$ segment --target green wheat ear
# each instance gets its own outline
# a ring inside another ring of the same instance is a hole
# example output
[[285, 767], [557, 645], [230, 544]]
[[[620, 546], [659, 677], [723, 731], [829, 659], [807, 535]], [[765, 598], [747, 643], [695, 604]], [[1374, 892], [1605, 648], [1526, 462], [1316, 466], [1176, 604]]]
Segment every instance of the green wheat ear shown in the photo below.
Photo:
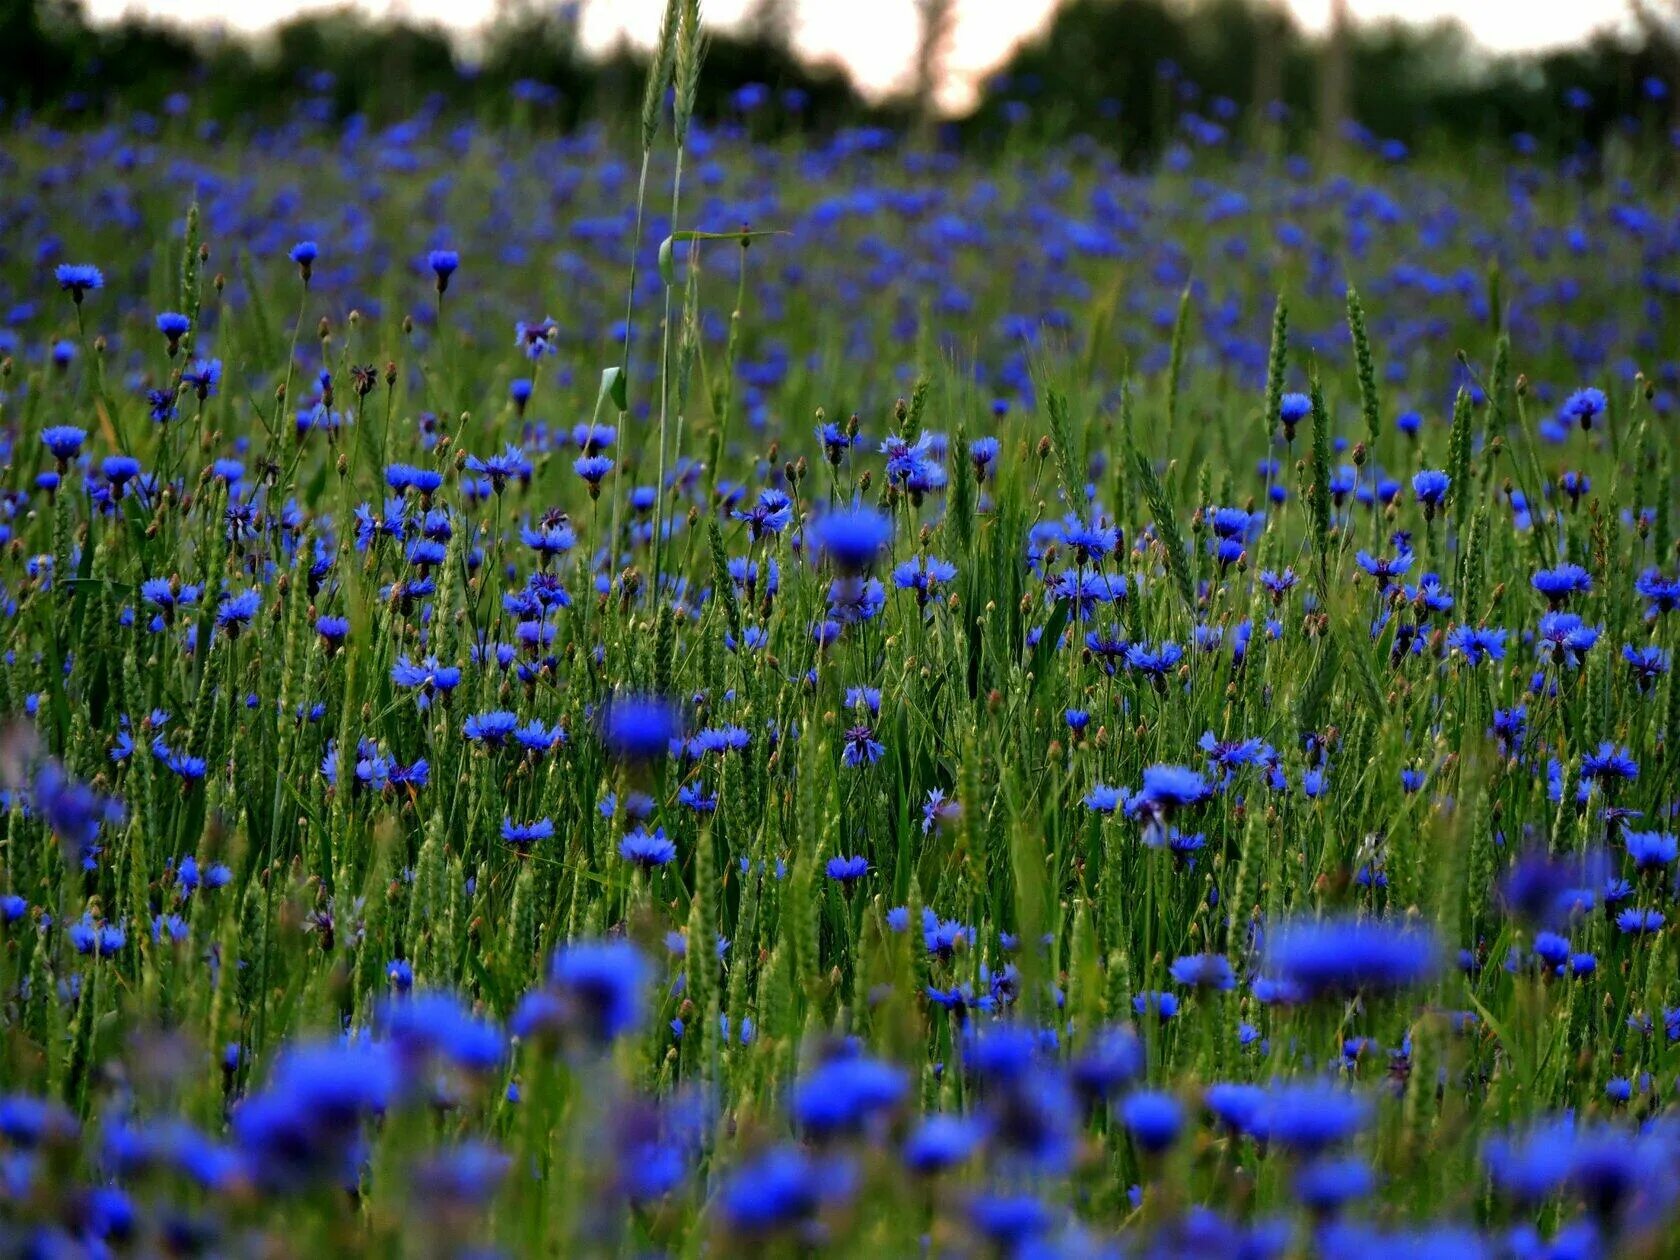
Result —
[[1373, 355], [1369, 339], [1363, 307], [1356, 289], [1350, 284], [1346, 295], [1347, 320], [1354, 346], [1361, 405], [1365, 422], [1367, 446], [1371, 460], [1375, 461], [1380, 431], [1380, 402]]
[[1316, 370], [1310, 378], [1310, 394], [1312, 413], [1312, 476], [1309, 492], [1314, 548], [1317, 558], [1319, 592], [1321, 600], [1328, 596], [1331, 555], [1331, 530], [1330, 453], [1332, 440], [1330, 422]]
[[648, 69], [640, 112], [641, 147], [644, 153], [652, 149], [658, 131], [664, 93], [671, 83], [677, 54], [678, 30], [681, 20], [682, 0], [666, 0], [656, 42]]
[[[1191, 311], [1192, 286], [1187, 283], [1181, 292], [1173, 328], [1167, 377], [1167, 433], [1170, 438], [1176, 431], [1184, 353]], [[1281, 408], [1281, 385], [1282, 375], [1281, 370], [1278, 374], [1278, 401]], [[1272, 395], [1268, 389], [1268, 405]]]
[[1288, 309], [1286, 297], [1280, 292], [1274, 308], [1266, 385], [1264, 424], [1268, 444], [1281, 422], [1281, 413], [1288, 354]]
[[686, 143], [688, 128], [693, 115], [704, 52], [704, 40], [700, 0], [680, 0], [681, 14], [677, 29], [673, 73], [676, 95], [674, 115], [675, 134], [679, 145]]

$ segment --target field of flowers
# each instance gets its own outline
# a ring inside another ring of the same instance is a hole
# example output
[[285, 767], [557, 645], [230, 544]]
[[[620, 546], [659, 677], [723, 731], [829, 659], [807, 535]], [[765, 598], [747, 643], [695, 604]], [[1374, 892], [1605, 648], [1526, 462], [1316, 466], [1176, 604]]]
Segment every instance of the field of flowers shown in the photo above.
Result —
[[687, 122], [697, 55], [689, 36], [638, 120], [561, 137], [422, 114], [383, 131], [318, 118], [235, 139], [184, 114], [72, 132], [17, 118], [0, 159], [0, 607], [6, 631], [0, 682], [0, 1249], [7, 1254], [641, 1254], [1559, 1256], [1672, 1254], [1680, 1196], [1680, 970], [1675, 938], [1680, 715], [1672, 439], [1680, 402], [1680, 214], [1654, 170], [1581, 173], [1491, 152], [1445, 166], [1357, 143], [1332, 165], [1236, 148], [1206, 101], [1157, 171], [1122, 172], [1095, 146], [959, 160], [873, 131], [774, 145]]

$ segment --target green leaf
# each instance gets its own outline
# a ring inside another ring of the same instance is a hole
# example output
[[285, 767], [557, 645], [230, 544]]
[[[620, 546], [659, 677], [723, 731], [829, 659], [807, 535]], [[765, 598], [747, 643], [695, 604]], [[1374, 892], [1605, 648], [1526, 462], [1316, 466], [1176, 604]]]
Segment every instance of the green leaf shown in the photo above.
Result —
[[598, 393], [597, 408], [602, 402], [610, 399], [618, 411], [622, 413], [627, 411], [627, 378], [624, 369], [617, 365], [606, 367], [602, 372], [600, 388]]

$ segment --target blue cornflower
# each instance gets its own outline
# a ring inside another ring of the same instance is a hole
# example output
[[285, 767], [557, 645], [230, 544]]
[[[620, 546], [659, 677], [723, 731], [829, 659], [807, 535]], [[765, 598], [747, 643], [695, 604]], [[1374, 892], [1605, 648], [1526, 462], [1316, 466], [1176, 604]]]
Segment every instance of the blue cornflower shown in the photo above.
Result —
[[350, 623], [348, 618], [334, 615], [321, 615], [316, 618], [315, 629], [329, 654], [337, 650], [344, 642], [349, 634]]
[[1570, 944], [1566, 937], [1551, 931], [1541, 931], [1536, 934], [1532, 946], [1533, 952], [1547, 967], [1557, 968], [1566, 961], [1570, 953]]
[[432, 696], [437, 693], [449, 694], [461, 683], [462, 671], [458, 666], [442, 665], [436, 656], [427, 657], [417, 663], [402, 654], [391, 668], [390, 678], [395, 686], [415, 692], [417, 705], [421, 710], [429, 708]]
[[156, 316], [156, 325], [160, 333], [164, 335], [167, 341], [167, 353], [172, 356], [178, 352], [180, 339], [190, 330], [191, 324], [190, 319], [185, 315], [177, 312], [165, 311]]
[[795, 1123], [812, 1136], [823, 1137], [857, 1131], [875, 1117], [892, 1110], [908, 1093], [908, 1081], [899, 1067], [864, 1056], [830, 1058], [805, 1074], [795, 1085], [790, 1098], [790, 1110]]
[[977, 480], [983, 481], [986, 477], [997, 459], [1000, 447], [998, 438], [991, 436], [984, 436], [974, 439], [969, 448], [969, 457]]
[[1532, 587], [1547, 599], [1553, 609], [1561, 608], [1572, 595], [1589, 593], [1593, 586], [1591, 574], [1579, 564], [1567, 563], [1553, 568], [1537, 571], [1531, 578]]
[[1191, 988], [1225, 991], [1232, 990], [1237, 982], [1229, 961], [1223, 954], [1205, 953], [1178, 957], [1171, 965], [1169, 971], [1175, 982]]
[[1430, 980], [1439, 966], [1439, 949], [1433, 933], [1423, 928], [1386, 920], [1345, 917], [1320, 920], [1299, 920], [1282, 924], [1268, 935], [1265, 946], [1265, 972], [1294, 985], [1306, 996], [1406, 988]]
[[591, 498], [598, 498], [601, 482], [613, 468], [613, 459], [604, 455], [584, 455], [576, 458], [573, 465], [574, 471], [588, 486]]
[[915, 591], [918, 605], [925, 606], [943, 585], [953, 580], [958, 575], [956, 566], [942, 559], [926, 555], [920, 555], [914, 559], [900, 563], [893, 570], [893, 581], [896, 588]]
[[1434, 513], [1442, 503], [1451, 485], [1451, 478], [1446, 472], [1435, 470], [1423, 470], [1414, 475], [1412, 482], [1413, 492], [1419, 502], [1424, 506], [1426, 519], [1432, 518]]
[[1162, 1023], [1166, 1023], [1177, 1015], [1180, 1005], [1178, 997], [1171, 992], [1147, 990], [1136, 994], [1132, 1000], [1132, 1007], [1135, 1014], [1141, 1016], [1152, 1015]]
[[1028, 1028], [1016, 1023], [1000, 1022], [969, 1026], [964, 1032], [964, 1065], [967, 1070], [991, 1085], [1016, 1085], [1027, 1079], [1041, 1054], [1041, 1044], [1038, 1037]]
[[108, 957], [121, 951], [126, 943], [126, 934], [121, 925], [94, 919], [90, 912], [84, 912], [81, 918], [69, 926], [68, 935], [71, 944], [79, 954]]
[[1568, 668], [1577, 668], [1581, 663], [1581, 655], [1595, 645], [1602, 632], [1601, 628], [1586, 625], [1578, 614], [1567, 612], [1548, 612], [1541, 617], [1537, 637], [1537, 654], [1542, 661]]
[[708, 794], [703, 784], [698, 782], [684, 784], [678, 791], [678, 803], [698, 813], [715, 813], [718, 803], [718, 795], [714, 793]]
[[57, 425], [44, 428], [41, 432], [41, 440], [55, 458], [62, 465], [67, 464], [78, 456], [87, 436], [85, 430], [70, 425]]
[[1571, 1174], [1575, 1151], [1575, 1134], [1570, 1121], [1561, 1118], [1548, 1121], [1526, 1134], [1506, 1134], [1493, 1137], [1484, 1145], [1482, 1157], [1496, 1189], [1522, 1203], [1538, 1203], [1553, 1194]]
[[824, 422], [815, 429], [815, 435], [824, 447], [825, 456], [831, 465], [837, 467], [843, 459], [845, 451], [853, 445], [855, 438], [839, 425], [833, 422]]
[[1583, 431], [1590, 430], [1595, 419], [1607, 410], [1607, 399], [1604, 391], [1594, 387], [1589, 387], [1570, 394], [1560, 409], [1559, 416], [1563, 422], [1577, 421]]
[[535, 470], [520, 448], [509, 442], [502, 452], [483, 457], [469, 456], [465, 462], [465, 467], [468, 471], [488, 476], [494, 493], [502, 494], [509, 480], [527, 481]]
[[1658, 870], [1674, 862], [1680, 854], [1680, 839], [1672, 833], [1628, 831], [1624, 835], [1624, 842], [1629, 856], [1638, 870]]
[[277, 1061], [266, 1090], [246, 1097], [233, 1112], [230, 1124], [244, 1162], [260, 1185], [273, 1190], [291, 1190], [328, 1183], [356, 1167], [362, 1120], [385, 1112], [402, 1087], [397, 1060], [387, 1045], [364, 1042], [313, 1041], [290, 1045]]
[[1272, 1086], [1248, 1118], [1246, 1129], [1254, 1137], [1303, 1154], [1315, 1154], [1353, 1138], [1369, 1121], [1373, 1112], [1369, 1100], [1346, 1089], [1327, 1083], [1291, 1083]]
[[1649, 602], [1644, 614], [1647, 621], [1680, 607], [1680, 579], [1667, 578], [1658, 568], [1645, 569], [1635, 580], [1635, 591]]
[[164, 424], [178, 417], [177, 392], [176, 388], [154, 388], [146, 391], [149, 418], [155, 423]]
[[1275, 604], [1281, 601], [1299, 582], [1298, 576], [1292, 568], [1286, 568], [1281, 573], [1270, 570], [1262, 571], [1259, 577], [1260, 584], [1269, 592]]
[[734, 1232], [748, 1237], [772, 1234], [799, 1224], [815, 1215], [824, 1202], [849, 1193], [851, 1178], [843, 1165], [823, 1166], [798, 1146], [778, 1146], [737, 1168], [720, 1190], [717, 1201], [723, 1220]]
[[474, 744], [485, 744], [491, 748], [500, 748], [514, 732], [514, 727], [519, 726], [519, 716], [503, 709], [476, 714], [465, 721], [459, 731]]
[[745, 522], [753, 539], [758, 541], [767, 535], [780, 534], [792, 520], [792, 502], [785, 492], [771, 487], [760, 491], [756, 504], [748, 510], [735, 510], [731, 514], [734, 519]]
[[[1185, 833], [1175, 827], [1167, 829], [1165, 839], [1166, 847], [1177, 861], [1184, 863], [1194, 857], [1196, 853], [1205, 847], [1206, 842], [1204, 833]], [[1152, 828], [1145, 832], [1145, 842], [1156, 848], [1160, 840], [1160, 828]]]
[[942, 959], [949, 960], [959, 946], [972, 942], [973, 930], [955, 920], [941, 920], [931, 909], [924, 907], [922, 926], [924, 945], [928, 953]]
[[694, 757], [745, 750], [751, 743], [751, 735], [745, 728], [737, 725], [729, 725], [703, 729], [687, 743], [687, 753]]
[[838, 857], [829, 859], [825, 867], [828, 877], [843, 885], [849, 885], [864, 877], [870, 869], [867, 858], [860, 856]]
[[856, 506], [835, 510], [820, 518], [814, 526], [812, 531], [819, 550], [843, 571], [857, 573], [865, 571], [872, 566], [881, 550], [891, 542], [893, 530], [891, 521], [871, 508]]
[[964, 983], [943, 990], [935, 986], [928, 986], [925, 991], [928, 1001], [953, 1014], [959, 1026], [965, 1026], [971, 1012], [994, 1013], [999, 1003], [994, 994], [985, 992], [977, 994], [973, 985]]
[[216, 615], [216, 625], [232, 638], [236, 638], [242, 629], [249, 625], [261, 606], [261, 594], [255, 588], [244, 592], [227, 596], [222, 600]]
[[300, 275], [306, 285], [311, 279], [313, 265], [319, 255], [319, 248], [314, 240], [303, 240], [294, 245], [287, 255], [298, 267]]
[[1570, 499], [1572, 505], [1577, 507], [1582, 496], [1590, 492], [1592, 483], [1587, 475], [1577, 471], [1571, 470], [1566, 472], [1559, 478], [1559, 486]]
[[78, 1121], [70, 1111], [57, 1101], [21, 1093], [0, 1094], [0, 1135], [15, 1147], [31, 1150], [47, 1142], [62, 1144], [73, 1142], [79, 1134]]
[[97, 267], [86, 264], [59, 264], [55, 270], [55, 277], [61, 290], [70, 294], [74, 303], [79, 305], [87, 292], [104, 288], [104, 275]]
[[879, 450], [886, 455], [886, 471], [889, 481], [901, 481], [913, 489], [917, 478], [925, 479], [935, 473], [936, 465], [933, 456], [933, 435], [923, 431], [913, 443], [896, 434], [889, 435], [881, 444]]
[[1159, 818], [1201, 803], [1214, 793], [1202, 775], [1188, 767], [1176, 765], [1154, 765], [1144, 769], [1142, 789], [1128, 803], [1128, 812], [1134, 815], [1148, 814]]
[[969, 1219], [975, 1229], [999, 1255], [1030, 1255], [1032, 1244], [1051, 1231], [1055, 1223], [1053, 1212], [1041, 1199], [1030, 1194], [992, 1193], [974, 1196], [968, 1204]]
[[1125, 1025], [1117, 1025], [1100, 1031], [1088, 1046], [1068, 1064], [1069, 1079], [1077, 1092], [1088, 1101], [1094, 1102], [1108, 1099], [1122, 1087], [1143, 1075], [1146, 1064], [1143, 1042], [1132, 1028]]
[[1296, 426], [1308, 418], [1312, 410], [1312, 403], [1309, 395], [1298, 392], [1290, 392], [1282, 395], [1280, 402], [1280, 419], [1284, 427], [1286, 440], [1293, 441]]
[[1461, 625], [1452, 627], [1447, 633], [1446, 642], [1448, 649], [1461, 655], [1470, 666], [1475, 666], [1487, 660], [1499, 661], [1504, 659], [1506, 631], [1501, 628], [1476, 627]]
[[106, 456], [101, 462], [100, 470], [110, 487], [113, 499], [120, 499], [126, 484], [140, 475], [142, 469], [139, 460], [131, 456], [121, 455]]
[[923, 804], [923, 816], [922, 831], [925, 836], [936, 827], [942, 828], [953, 824], [961, 817], [962, 809], [960, 801], [948, 798], [942, 789], [934, 788], [929, 790]]
[[659, 697], [644, 695], [622, 695], [608, 700], [602, 707], [599, 717], [601, 739], [608, 752], [618, 760], [634, 763], [652, 762], [666, 756], [673, 740], [682, 738], [682, 718], [675, 706]]
[[1162, 679], [1176, 668], [1182, 660], [1185, 651], [1180, 644], [1170, 642], [1163, 642], [1153, 646], [1147, 643], [1130, 644], [1125, 651], [1125, 661], [1127, 668], [1154, 679]]
[[1407, 585], [1402, 588], [1402, 594], [1405, 600], [1413, 605], [1420, 621], [1434, 614], [1449, 612], [1454, 604], [1453, 596], [1443, 584], [1439, 575], [1432, 571], [1422, 575], [1416, 585]]
[[1228, 774], [1242, 766], [1254, 763], [1261, 758], [1267, 747], [1263, 740], [1255, 739], [1220, 741], [1209, 729], [1198, 739], [1198, 747], [1207, 754], [1210, 763]]
[[1401, 551], [1392, 558], [1378, 558], [1363, 550], [1356, 552], [1356, 560], [1360, 567], [1372, 576], [1382, 580], [1386, 588], [1393, 584], [1395, 578], [1403, 575], [1410, 569], [1414, 555], [1409, 551]]
[[1112, 788], [1106, 783], [1097, 783], [1085, 795], [1085, 807], [1093, 813], [1112, 813], [1126, 806], [1127, 801], [1131, 801], [1131, 792], [1123, 788]]
[[849, 709], [867, 708], [872, 715], [878, 715], [881, 707], [881, 689], [865, 686], [849, 686], [846, 690], [844, 698], [845, 707]]
[[885, 753], [884, 745], [875, 739], [872, 728], [864, 725], [858, 725], [847, 730], [841, 758], [848, 767], [856, 768], [874, 763]]
[[1638, 690], [1643, 694], [1650, 694], [1661, 676], [1669, 672], [1671, 659], [1670, 654], [1662, 648], [1652, 645], [1636, 649], [1631, 645], [1624, 645], [1622, 652], [1623, 659], [1628, 663]]
[[506, 1041], [500, 1026], [474, 1016], [460, 998], [442, 991], [384, 998], [374, 1011], [374, 1024], [406, 1066], [437, 1059], [469, 1072], [482, 1073], [495, 1069], [506, 1053]]
[[1652, 908], [1630, 908], [1620, 912], [1615, 919], [1618, 930], [1626, 935], [1641, 935], [1660, 931], [1666, 922], [1666, 916], [1659, 910]]
[[522, 823], [516, 823], [509, 817], [504, 817], [501, 827], [501, 834], [503, 839], [517, 848], [524, 849], [539, 841], [551, 839], [555, 833], [555, 826], [552, 820], [545, 817]]
[[512, 731], [512, 738], [525, 752], [544, 754], [567, 742], [567, 734], [561, 726], [547, 727], [539, 719], [531, 719]]
[[617, 431], [613, 426], [593, 421], [584, 421], [574, 426], [570, 434], [573, 444], [577, 446], [581, 454], [587, 456], [597, 455], [613, 447], [616, 441]]
[[[640, 950], [627, 940], [577, 941], [556, 952], [550, 965], [549, 976], [553, 990], [564, 998], [569, 1027], [602, 1045], [636, 1029], [643, 1017], [648, 965]], [[514, 1031], [519, 1032], [516, 1016]]]
[[427, 262], [435, 277], [436, 290], [440, 295], [446, 291], [450, 278], [458, 268], [460, 261], [458, 252], [451, 249], [437, 249], [429, 252]]
[[1583, 779], [1596, 780], [1606, 785], [1618, 780], [1631, 780], [1637, 778], [1640, 768], [1626, 749], [1604, 740], [1595, 751], [1583, 755], [1580, 774]]
[[201, 402], [217, 393], [222, 373], [222, 365], [219, 359], [198, 359], [189, 367], [182, 370], [181, 377], [182, 383], [193, 388], [197, 397]]
[[676, 856], [675, 843], [668, 839], [662, 826], [651, 833], [643, 826], [638, 826], [624, 836], [619, 845], [620, 856], [636, 865], [649, 869], [670, 863]]
[[532, 322], [517, 321], [515, 331], [515, 343], [531, 361], [539, 360], [554, 350], [559, 334], [558, 326], [550, 319]]
[[1126, 599], [1129, 585], [1123, 575], [1097, 572], [1083, 572], [1067, 567], [1049, 581], [1048, 597], [1053, 602], [1066, 599], [1072, 604], [1078, 620], [1085, 621], [1091, 618], [1097, 605]]
[[1117, 528], [1098, 519], [1083, 521], [1073, 515], [1064, 522], [1062, 530], [1062, 541], [1071, 551], [1077, 563], [1082, 566], [1090, 565], [1113, 553], [1120, 545], [1121, 535]]
[[1207, 521], [1217, 539], [1232, 541], [1239, 541], [1247, 538], [1260, 523], [1262, 518], [1258, 515], [1239, 508], [1227, 507], [1214, 507], [1207, 514]]
[[925, 1117], [906, 1139], [902, 1151], [903, 1162], [911, 1171], [924, 1174], [940, 1172], [966, 1162], [973, 1154], [984, 1137], [985, 1131], [981, 1125], [968, 1117], [934, 1114]]
[[1182, 1104], [1172, 1095], [1156, 1091], [1139, 1091], [1128, 1096], [1120, 1106], [1121, 1119], [1133, 1139], [1142, 1150], [1151, 1154], [1158, 1154], [1170, 1148], [1176, 1140], [1183, 1126], [1184, 1116]]
[[1292, 1186], [1297, 1199], [1310, 1211], [1320, 1216], [1335, 1214], [1349, 1201], [1369, 1194], [1376, 1185], [1376, 1178], [1368, 1163], [1360, 1157], [1315, 1159], [1299, 1168], [1294, 1175]]

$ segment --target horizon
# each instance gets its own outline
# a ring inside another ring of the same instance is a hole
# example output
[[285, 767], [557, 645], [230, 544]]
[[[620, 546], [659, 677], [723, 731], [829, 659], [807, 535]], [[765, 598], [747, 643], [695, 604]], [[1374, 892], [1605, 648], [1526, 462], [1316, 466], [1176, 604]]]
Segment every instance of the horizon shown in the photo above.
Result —
[[[918, 20], [912, 0], [853, 0], [845, 7], [792, 0], [794, 46], [810, 61], [840, 63], [865, 95], [877, 99], [905, 86], [916, 45]], [[86, 11], [95, 21], [112, 22], [134, 14], [195, 30], [258, 34], [295, 15], [353, 7], [373, 17], [440, 25], [463, 35], [482, 29], [503, 6], [505, 0], [253, 0], [231, 13], [220, 0], [86, 0]], [[1589, 6], [1535, 6], [1522, 0], [1483, 0], [1465, 14], [1453, 0], [1347, 0], [1356, 24], [1397, 20], [1422, 27], [1455, 20], [1479, 46], [1493, 53], [1533, 52], [1578, 43], [1600, 32], [1629, 26], [1626, 10], [1594, 14]], [[945, 109], [961, 109], [972, 103], [984, 78], [1005, 61], [1014, 47], [1044, 29], [1059, 0], [958, 0], [938, 98]], [[585, 47], [598, 53], [625, 40], [638, 45], [649, 45], [663, 9], [663, 0], [596, 0], [583, 5], [580, 34]], [[1284, 5], [1305, 31], [1326, 30], [1333, 0], [1286, 0]], [[716, 0], [707, 7], [707, 21], [721, 29], [736, 26], [750, 10], [753, 0]]]

